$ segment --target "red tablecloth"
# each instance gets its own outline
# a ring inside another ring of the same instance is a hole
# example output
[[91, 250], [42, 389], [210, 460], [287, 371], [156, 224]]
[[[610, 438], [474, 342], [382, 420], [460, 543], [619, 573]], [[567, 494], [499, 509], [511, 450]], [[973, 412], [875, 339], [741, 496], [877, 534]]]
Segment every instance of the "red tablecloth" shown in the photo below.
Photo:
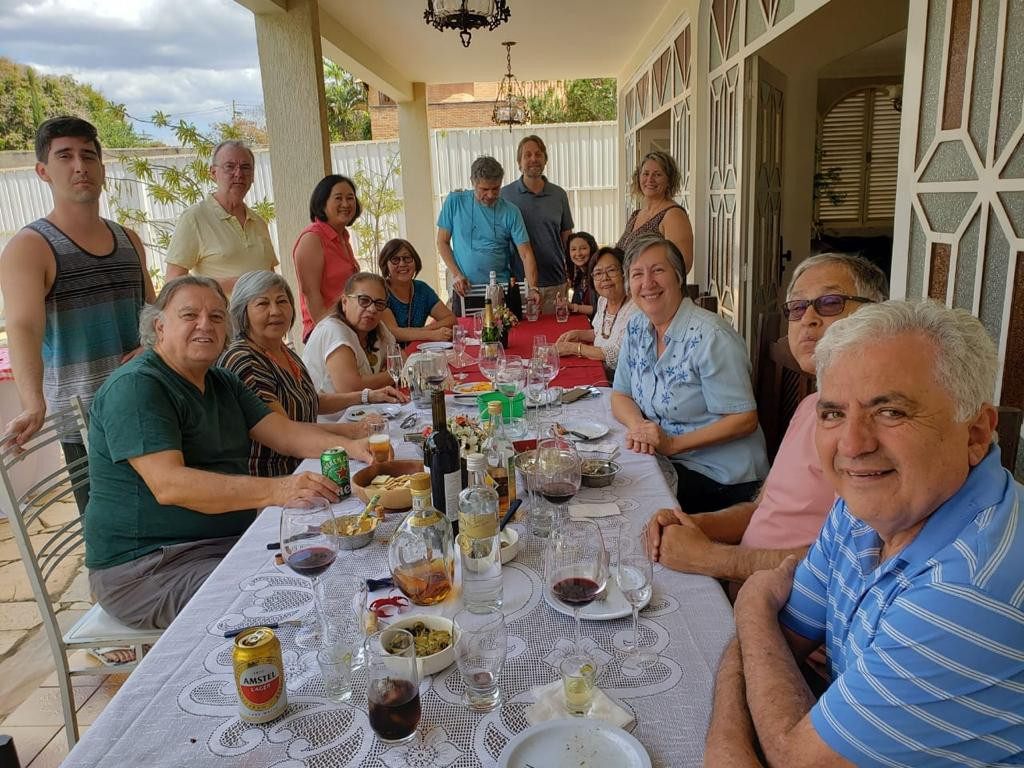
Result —
[[[587, 329], [591, 327], [588, 320], [580, 315], [571, 315], [567, 323], [558, 323], [553, 315], [543, 315], [535, 322], [522, 321], [511, 329], [506, 353], [520, 355], [525, 360], [529, 360], [532, 354], [534, 336], [544, 334], [549, 342], [553, 342], [565, 331]], [[608, 386], [602, 362], [574, 356], [562, 356], [560, 360], [560, 370], [551, 385], [566, 388], [589, 385], [600, 386]], [[467, 381], [485, 380], [475, 363], [460, 370], [469, 374]], [[472, 318], [460, 318], [458, 322], [468, 328], [472, 328]], [[474, 346], [467, 346], [467, 353], [474, 357], [478, 348]], [[414, 349], [419, 345], [411, 343], [410, 350]]]

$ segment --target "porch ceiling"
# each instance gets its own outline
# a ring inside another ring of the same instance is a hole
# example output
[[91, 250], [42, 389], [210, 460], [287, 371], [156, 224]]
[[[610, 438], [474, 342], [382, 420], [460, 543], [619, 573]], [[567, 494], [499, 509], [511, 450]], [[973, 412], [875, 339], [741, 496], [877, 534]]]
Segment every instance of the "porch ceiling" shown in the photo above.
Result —
[[631, 0], [627, 3], [602, 0], [509, 0], [510, 20], [493, 31], [474, 30], [470, 47], [464, 49], [455, 30], [438, 31], [423, 21], [426, 0], [319, 0], [320, 16], [325, 55], [342, 59], [337, 62], [398, 100], [406, 97], [409, 82], [440, 83], [499, 80], [505, 74], [505, 57], [501, 41], [517, 40], [512, 56], [513, 72], [519, 80], [535, 80], [617, 76], [635, 52], [666, 5], [668, 0]]

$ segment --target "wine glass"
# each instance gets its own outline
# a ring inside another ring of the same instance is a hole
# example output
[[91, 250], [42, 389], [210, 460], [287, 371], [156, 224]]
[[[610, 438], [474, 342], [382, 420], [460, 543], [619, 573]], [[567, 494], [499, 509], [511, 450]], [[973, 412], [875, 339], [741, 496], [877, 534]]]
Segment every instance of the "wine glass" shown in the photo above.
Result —
[[479, 368], [483, 376], [493, 383], [505, 356], [503, 347], [500, 342], [482, 342], [479, 349], [478, 362]]
[[615, 573], [615, 579], [623, 595], [632, 608], [633, 628], [633, 640], [628, 654], [622, 665], [623, 674], [634, 677], [638, 676], [657, 661], [657, 654], [639, 650], [638, 615], [640, 606], [651, 599], [653, 587], [653, 565], [650, 557], [649, 546], [645, 528], [630, 521], [625, 521], [620, 525], [618, 533], [618, 552]]
[[[496, 375], [495, 382], [496, 389], [512, 403], [523, 390], [526, 384], [527, 374], [526, 364], [519, 355], [506, 355]], [[508, 422], [506, 428], [510, 436], [522, 436], [524, 428], [522, 419], [513, 416], [513, 406], [510, 405]]]
[[573, 611], [575, 627], [575, 645], [577, 654], [586, 656], [581, 647], [581, 627], [579, 614], [581, 609], [592, 602], [605, 589], [608, 573], [608, 555], [605, 549], [600, 529], [594, 521], [589, 519], [566, 519], [552, 531], [545, 553], [545, 581], [553, 597]]
[[539, 365], [539, 370], [546, 379], [545, 386], [545, 391], [541, 398], [542, 402], [539, 404], [548, 405], [554, 401], [547, 388], [559, 372], [559, 356], [556, 344], [543, 344], [538, 346], [534, 354], [533, 360]]
[[539, 411], [548, 379], [548, 372], [541, 361], [535, 358], [529, 361], [526, 373], [527, 408], [532, 403], [534, 407], [534, 414], [533, 425], [535, 433], [540, 437]]
[[331, 565], [337, 556], [338, 540], [323, 529], [333, 530], [335, 519], [330, 505], [327, 500], [317, 496], [292, 499], [282, 508], [280, 524], [280, 536], [281, 554], [285, 563], [295, 574], [311, 578], [315, 617], [313, 622], [307, 623], [309, 616], [303, 618], [304, 624], [296, 636], [296, 644], [305, 649], [316, 648], [327, 635], [318, 589], [318, 579]]
[[581, 461], [574, 443], [564, 438], [555, 437], [538, 440], [534, 465], [534, 490], [542, 495], [550, 505], [559, 505], [546, 515], [538, 509], [534, 518], [534, 526], [539, 535], [544, 536], [544, 528], [553, 529], [556, 522], [568, 518], [567, 503], [578, 492], [581, 481]]
[[404, 359], [400, 348], [398, 344], [393, 343], [388, 345], [386, 354], [387, 370], [393, 381], [396, 388], [399, 386], [404, 365]]

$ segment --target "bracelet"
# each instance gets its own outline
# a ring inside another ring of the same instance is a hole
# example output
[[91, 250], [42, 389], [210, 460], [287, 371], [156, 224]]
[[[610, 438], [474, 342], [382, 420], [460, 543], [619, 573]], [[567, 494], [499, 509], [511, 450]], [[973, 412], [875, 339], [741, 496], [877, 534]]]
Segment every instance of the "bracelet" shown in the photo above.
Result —
[[577, 343], [577, 355], [578, 357], [582, 357], [581, 348], [581, 343]]
[[361, 395], [361, 400], [362, 404], [369, 404], [369, 397], [371, 392], [371, 388], [363, 388]]

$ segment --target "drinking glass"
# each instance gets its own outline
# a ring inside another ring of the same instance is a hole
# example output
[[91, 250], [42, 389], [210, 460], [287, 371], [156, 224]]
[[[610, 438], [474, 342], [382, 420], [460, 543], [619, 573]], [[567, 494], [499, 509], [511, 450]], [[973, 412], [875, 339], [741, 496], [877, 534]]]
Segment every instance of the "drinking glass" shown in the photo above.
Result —
[[539, 347], [546, 346], [548, 342], [544, 334], [538, 334], [533, 336], [533, 342], [530, 356], [536, 358]]
[[559, 664], [567, 712], [574, 716], [585, 716], [589, 713], [593, 703], [593, 693], [596, 675], [596, 668], [592, 660], [588, 656], [571, 655], [564, 658]]
[[471, 315], [473, 323], [472, 334], [473, 337], [478, 343], [481, 339], [481, 334], [483, 326], [483, 321], [482, 310], [475, 310]]
[[[467, 366], [466, 353], [467, 328], [457, 323], [453, 328], [453, 344], [454, 358], [452, 367], [457, 368], [461, 368]], [[457, 377], [465, 378], [465, 374], [456, 374]]]
[[310, 649], [318, 647], [326, 633], [318, 588], [318, 579], [334, 562], [338, 549], [338, 542], [336, 537], [323, 532], [323, 526], [327, 523], [329, 530], [334, 524], [334, 517], [329, 501], [318, 496], [290, 500], [282, 509], [279, 540], [284, 563], [297, 575], [309, 577], [312, 583], [314, 616], [311, 622], [308, 613], [303, 619], [304, 624], [296, 636], [296, 644], [303, 648]]
[[549, 391], [550, 383], [558, 376], [560, 362], [556, 344], [544, 344], [538, 346], [534, 354], [533, 360], [537, 362], [540, 367], [539, 369], [546, 378], [546, 388], [542, 398], [542, 404], [546, 406], [552, 406], [553, 411], [554, 399]]
[[534, 471], [534, 487], [551, 505], [558, 505], [554, 520], [562, 520], [568, 517], [567, 504], [579, 490], [581, 482], [581, 460], [574, 443], [564, 438], [552, 437], [538, 441]]
[[479, 368], [483, 376], [493, 383], [497, 374], [499, 368], [505, 357], [503, 347], [500, 342], [483, 342], [480, 346], [478, 361]]
[[367, 663], [367, 693], [369, 722], [378, 739], [385, 744], [396, 744], [410, 741], [415, 736], [421, 713], [419, 690], [419, 680], [413, 636], [406, 630], [388, 628], [367, 637], [364, 645]]
[[400, 348], [397, 344], [393, 343], [388, 345], [386, 353], [387, 370], [393, 381], [396, 388], [400, 386], [401, 375], [404, 364], [404, 359]]
[[[527, 371], [526, 364], [519, 355], [506, 355], [497, 373], [495, 380], [496, 389], [512, 403], [526, 387]], [[510, 404], [509, 415], [506, 425], [506, 431], [510, 437], [518, 438], [525, 434], [525, 425], [522, 418], [514, 417], [512, 407]]]
[[481, 712], [491, 711], [500, 706], [503, 698], [498, 682], [505, 660], [507, 649], [507, 630], [501, 609], [467, 609], [457, 613], [453, 620], [456, 662], [466, 687], [462, 700], [470, 710]]
[[541, 361], [535, 358], [528, 363], [526, 383], [526, 403], [528, 410], [531, 403], [534, 407], [534, 416], [532, 424], [533, 431], [539, 438], [541, 434], [539, 413], [548, 379], [548, 372]]
[[645, 528], [630, 521], [626, 521], [619, 526], [618, 549], [615, 577], [620, 590], [632, 608], [633, 628], [633, 638], [630, 650], [622, 665], [623, 674], [636, 677], [657, 661], [657, 655], [649, 652], [642, 652], [639, 647], [638, 618], [639, 607], [651, 598], [653, 586], [653, 569]]
[[342, 644], [350, 649], [352, 655], [351, 666], [353, 671], [364, 665], [363, 645], [365, 633], [368, 593], [365, 579], [349, 574], [341, 575], [332, 569], [319, 580], [321, 606], [326, 629], [325, 646]]
[[564, 519], [552, 532], [545, 551], [545, 581], [552, 596], [573, 611], [575, 627], [575, 645], [577, 655], [586, 655], [581, 648], [581, 628], [579, 614], [581, 609], [592, 602], [605, 589], [608, 573], [608, 558], [599, 526], [591, 519]]
[[368, 441], [373, 463], [379, 463], [391, 460], [393, 455], [389, 431], [391, 425], [385, 420], [369, 422], [368, 427]]
[[564, 294], [560, 293], [555, 296], [555, 315], [557, 323], [563, 323], [568, 322], [569, 316], [569, 303], [567, 298]]
[[327, 644], [317, 653], [317, 660], [324, 682], [326, 695], [331, 700], [337, 703], [342, 703], [351, 699], [352, 693], [351, 681], [353, 665], [353, 656], [351, 644], [344, 640], [339, 640], [333, 643]]

